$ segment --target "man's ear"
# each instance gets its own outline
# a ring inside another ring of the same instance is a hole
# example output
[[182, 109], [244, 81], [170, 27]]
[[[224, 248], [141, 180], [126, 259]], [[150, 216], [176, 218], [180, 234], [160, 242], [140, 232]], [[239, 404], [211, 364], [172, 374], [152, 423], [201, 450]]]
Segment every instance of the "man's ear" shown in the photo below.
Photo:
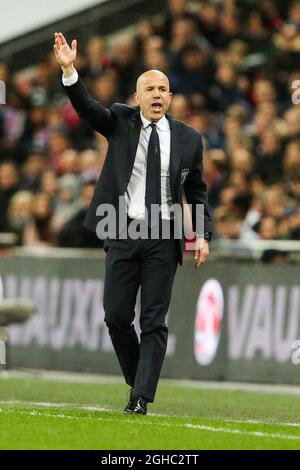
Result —
[[140, 97], [138, 92], [135, 92], [134, 95], [134, 99], [138, 106], [139, 104], [140, 106]]

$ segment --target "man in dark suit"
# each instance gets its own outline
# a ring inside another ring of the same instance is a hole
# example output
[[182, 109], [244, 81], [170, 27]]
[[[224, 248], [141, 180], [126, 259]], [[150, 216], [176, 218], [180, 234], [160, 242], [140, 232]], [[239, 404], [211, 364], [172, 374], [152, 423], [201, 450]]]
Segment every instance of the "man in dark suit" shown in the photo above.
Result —
[[[172, 286], [178, 263], [182, 264], [183, 236], [178, 239], [175, 235], [177, 229], [182, 227], [182, 220], [176, 211], [172, 212], [172, 205], [182, 206], [183, 192], [191, 210], [193, 228], [197, 235], [195, 246], [195, 268], [204, 263], [208, 255], [212, 226], [208, 208], [206, 187], [202, 173], [202, 143], [200, 134], [194, 129], [171, 118], [167, 113], [172, 96], [170, 92], [168, 79], [161, 71], [153, 70], [145, 72], [138, 79], [134, 97], [138, 107], [130, 107], [116, 102], [109, 110], [90, 95], [78, 75], [73, 65], [76, 57], [76, 40], [69, 46], [61, 33], [55, 33], [54, 51], [63, 71], [63, 83], [65, 90], [78, 114], [108, 139], [109, 145], [105, 163], [84, 224], [98, 233], [104, 217], [101, 207], [109, 204], [119, 211], [121, 207], [120, 201], [123, 196], [126, 212], [126, 238], [123, 231], [124, 227], [120, 222], [116, 236], [109, 235], [103, 244], [107, 254], [104, 295], [105, 320], [117, 356], [127, 384], [131, 387], [130, 398], [124, 413], [147, 414], [147, 402], [153, 402], [166, 350], [168, 330], [164, 322], [170, 303]], [[139, 341], [133, 325], [136, 299], [139, 288], [141, 289], [141, 312], [140, 317], [141, 337]], [[146, 230], [146, 237], [137, 238], [128, 235], [131, 224], [137, 222]], [[163, 236], [166, 224], [170, 231], [170, 236]], [[150, 211], [157, 206], [161, 209], [159, 213]], [[203, 218], [199, 216], [198, 207], [202, 207]], [[152, 238], [153, 228], [156, 235]]]

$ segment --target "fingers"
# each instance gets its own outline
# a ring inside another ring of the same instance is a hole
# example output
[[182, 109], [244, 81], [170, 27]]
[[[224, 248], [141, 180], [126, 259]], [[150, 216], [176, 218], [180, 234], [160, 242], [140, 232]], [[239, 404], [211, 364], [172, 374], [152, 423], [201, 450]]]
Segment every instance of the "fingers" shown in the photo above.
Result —
[[198, 268], [203, 264], [204, 264], [207, 258], [207, 255], [201, 254], [198, 262], [196, 268]]
[[54, 34], [55, 40], [55, 44], [53, 46], [54, 51], [56, 59], [59, 61], [59, 53], [61, 45], [61, 43], [58, 33], [56, 33]]
[[68, 45], [68, 44], [63, 34], [60, 31], [59, 33], [55, 32], [54, 34], [55, 40], [55, 44], [57, 47], [58, 50], [61, 46]]
[[73, 51], [76, 51], [77, 45], [77, 41], [75, 38], [73, 41], [72, 39], [71, 47]]
[[194, 268], [197, 269], [203, 264], [204, 264], [204, 263], [206, 259], [207, 258], [201, 255], [200, 256], [194, 265]]
[[53, 47], [56, 58], [58, 58], [58, 53], [56, 44], [54, 44]]
[[56, 32], [54, 35], [56, 48], [59, 49], [60, 46], [62, 45], [60, 37], [58, 33]]
[[61, 32], [57, 33], [59, 34], [59, 37], [61, 41], [62, 45], [68, 44], [67, 43], [67, 42], [64, 36]]
[[195, 261], [194, 268], [197, 269], [203, 264], [204, 264], [208, 256], [208, 251], [199, 249], [195, 251], [195, 255], [194, 257]]
[[199, 263], [201, 256], [201, 251], [199, 250], [197, 250], [196, 249], [194, 258], [195, 262], [194, 267], [195, 269], [199, 268]]

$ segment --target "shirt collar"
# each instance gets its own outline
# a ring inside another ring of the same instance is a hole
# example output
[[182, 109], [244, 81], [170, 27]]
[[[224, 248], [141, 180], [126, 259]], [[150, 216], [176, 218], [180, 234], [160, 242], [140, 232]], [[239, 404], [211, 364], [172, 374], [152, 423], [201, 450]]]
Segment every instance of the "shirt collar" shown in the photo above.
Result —
[[[160, 120], [155, 123], [158, 129], [163, 131], [168, 130], [169, 130], [169, 124], [167, 119], [165, 115], [164, 115]], [[143, 116], [141, 112], [140, 111], [140, 115], [142, 123], [143, 129], [146, 129], [149, 125], [150, 127], [151, 122]]]

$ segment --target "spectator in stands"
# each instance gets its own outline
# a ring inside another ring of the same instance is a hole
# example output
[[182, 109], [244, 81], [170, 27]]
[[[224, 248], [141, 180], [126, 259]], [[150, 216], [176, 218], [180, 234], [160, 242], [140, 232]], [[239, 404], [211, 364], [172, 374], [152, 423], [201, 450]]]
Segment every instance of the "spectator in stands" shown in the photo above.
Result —
[[20, 188], [26, 191], [30, 191], [34, 193], [38, 191], [40, 186], [40, 182], [41, 176], [46, 169], [48, 163], [45, 155], [37, 152], [36, 152], [28, 155], [28, 156], [22, 168], [22, 172], [20, 184]]
[[168, 50], [168, 54], [171, 66], [172, 67], [176, 67], [180, 60], [181, 55], [185, 47], [186, 47], [190, 44], [195, 44], [200, 48], [204, 47], [208, 48], [209, 46], [207, 42], [204, 38], [199, 36], [198, 31], [197, 23], [192, 19], [180, 18], [175, 20], [172, 26], [171, 37]]
[[270, 46], [270, 24], [266, 15], [261, 12], [251, 12], [248, 19], [247, 24], [245, 39], [249, 47], [249, 52], [255, 53], [258, 49], [260, 52], [264, 51], [269, 52]]
[[94, 82], [94, 94], [97, 99], [104, 103], [105, 106], [109, 107], [114, 103], [112, 102], [120, 101], [121, 97], [118, 90], [118, 82], [117, 78], [116, 73], [113, 69], [108, 69], [100, 75]]
[[25, 227], [23, 235], [23, 242], [24, 246], [35, 247], [44, 247], [53, 245], [55, 241], [55, 237], [54, 232], [51, 225], [52, 221], [53, 210], [51, 206], [51, 201], [49, 196], [45, 193], [37, 193], [33, 201], [32, 214], [32, 218]]
[[107, 46], [105, 38], [100, 36], [94, 36], [89, 39], [87, 44], [86, 51], [86, 56], [87, 64], [85, 70], [84, 68], [83, 76], [86, 76], [87, 78], [94, 79], [100, 76], [106, 68], [110, 68], [112, 61], [111, 57], [107, 54]]
[[227, 161], [225, 152], [223, 150], [213, 149], [205, 152], [204, 164], [204, 168], [208, 190], [208, 196], [210, 205], [214, 210], [219, 204], [220, 192], [226, 184], [228, 171], [227, 166]]
[[33, 193], [29, 191], [17, 191], [12, 197], [9, 204], [7, 216], [8, 224], [8, 231], [17, 234], [17, 244], [21, 246], [22, 242], [25, 228], [31, 220], [32, 216], [32, 212], [34, 197]]
[[254, 148], [255, 164], [255, 173], [260, 176], [263, 181], [267, 183], [273, 183], [281, 180], [282, 176], [282, 147], [280, 137], [275, 129], [268, 128], [262, 135], [258, 143]]
[[51, 228], [56, 235], [61, 229], [78, 211], [80, 207], [80, 181], [78, 176], [69, 173], [62, 176], [58, 179], [58, 189], [55, 201], [55, 203], [51, 220]]
[[300, 109], [297, 107], [293, 107], [289, 109], [284, 113], [284, 143], [287, 143], [293, 140], [298, 139], [300, 138]]
[[224, 207], [219, 207], [215, 212], [215, 216], [214, 218], [217, 235], [217, 237], [224, 239], [237, 239], [239, 238], [242, 222], [242, 221], [236, 214], [232, 213], [226, 211]]
[[239, 13], [233, 11], [227, 10], [229, 11], [224, 10], [219, 18], [220, 26], [219, 33], [216, 37], [215, 41], [215, 46], [220, 49], [227, 47], [232, 40], [243, 39], [243, 33], [241, 27], [241, 23]]
[[296, 240], [300, 241], [300, 211], [299, 206], [298, 204], [298, 208], [293, 214], [288, 217], [287, 218], [287, 229], [289, 236], [290, 239]]
[[79, 154], [78, 169], [78, 173], [80, 177], [81, 182], [97, 180], [101, 172], [104, 162], [104, 157], [99, 153], [95, 150], [91, 149], [87, 149]]
[[79, 158], [78, 153], [76, 150], [68, 148], [62, 152], [60, 162], [60, 171], [59, 171], [61, 175], [72, 174], [76, 174], [78, 173], [79, 165]]
[[298, 140], [292, 141], [288, 144], [284, 153], [283, 161], [283, 165], [284, 175], [288, 178], [292, 178], [299, 169], [300, 167], [300, 139]]
[[188, 99], [183, 95], [176, 95], [172, 100], [171, 104], [170, 105], [170, 112], [172, 116], [176, 119], [181, 121], [186, 122], [191, 113], [191, 110]]
[[164, 73], [168, 73], [168, 63], [166, 55], [163, 51], [157, 50], [159, 51], [150, 51], [147, 53], [145, 52], [143, 61], [143, 65], [142, 70], [154, 69], [163, 71]]
[[71, 146], [71, 143], [66, 133], [59, 131], [54, 131], [50, 133], [48, 141], [48, 150], [49, 158], [51, 166], [56, 172], [60, 173], [61, 169], [61, 159], [64, 151], [68, 150]]
[[198, 20], [196, 16], [191, 12], [189, 8], [189, 4], [187, 0], [168, 0], [167, 11], [165, 18], [163, 34], [167, 41], [170, 41], [174, 31], [173, 26], [174, 28], [174, 23], [178, 20], [185, 19], [190, 20], [196, 25]]
[[240, 172], [240, 174], [247, 178], [248, 177], [252, 174], [254, 165], [253, 163], [253, 159], [251, 153], [245, 148], [235, 148], [231, 154], [230, 159], [230, 167], [232, 172]]
[[156, 34], [155, 28], [150, 19], [145, 18], [141, 18], [138, 23], [136, 30], [136, 34], [134, 38], [137, 54], [138, 62], [142, 61], [143, 49], [145, 52], [145, 45], [149, 39], [151, 41], [152, 38], [157, 38], [163, 44], [162, 38]]
[[298, 168], [292, 177], [291, 177], [289, 189], [291, 195], [298, 203], [300, 207], [300, 168]]
[[205, 0], [205, 1], [201, 2], [198, 13], [198, 20], [200, 32], [205, 38], [209, 41], [210, 45], [216, 46], [217, 44], [219, 32], [219, 14], [217, 5], [213, 4], [209, 1]]
[[233, 104], [238, 104], [247, 108], [247, 102], [246, 98], [241, 91], [237, 86], [237, 72], [233, 66], [225, 63], [218, 66], [216, 72], [216, 80], [214, 85], [211, 89], [210, 93], [211, 101], [213, 104], [213, 109], [217, 111], [225, 112]]
[[174, 94], [181, 94], [190, 97], [194, 94], [200, 94], [204, 97], [206, 96], [211, 78], [214, 71], [213, 63], [210, 61], [206, 52], [195, 44], [189, 44], [182, 48], [180, 55], [178, 58], [178, 64], [173, 67], [173, 72], [172, 79], [174, 80], [173, 85]]
[[11, 199], [18, 190], [19, 188], [19, 183], [20, 179], [19, 172], [15, 163], [8, 160], [0, 163], [0, 232], [4, 232], [9, 231], [8, 216], [8, 209]]
[[58, 183], [58, 177], [55, 171], [50, 169], [46, 169], [42, 174], [40, 180], [40, 192], [45, 193], [47, 194], [50, 199], [52, 208], [53, 207], [55, 207], [56, 197], [57, 199]]
[[188, 123], [200, 132], [204, 141], [204, 145], [206, 149], [215, 149], [222, 148], [223, 140], [221, 135], [217, 126], [214, 125], [214, 121], [212, 115], [209, 111], [204, 108], [201, 108], [189, 116]]
[[86, 180], [81, 187], [81, 197], [79, 207], [69, 220], [64, 223], [58, 232], [57, 237], [57, 244], [62, 247], [83, 248], [98, 248], [103, 246], [103, 241], [98, 238], [96, 234], [84, 227], [84, 222], [95, 188], [96, 180]]
[[[137, 61], [137, 51], [135, 42], [133, 38], [127, 36], [123, 36], [114, 41], [112, 53], [112, 63], [111, 68], [115, 71], [116, 75], [115, 77], [120, 77], [119, 88], [114, 90], [114, 96], [110, 96], [112, 100], [116, 98], [117, 94], [120, 94], [121, 99], [126, 99], [134, 90], [135, 77], [138, 70]], [[109, 78], [113, 80], [112, 74]], [[103, 93], [102, 98], [105, 97]]]
[[258, 231], [258, 233], [261, 239], [266, 240], [273, 240], [279, 238], [278, 223], [275, 217], [268, 216], [262, 218], [259, 224]]

